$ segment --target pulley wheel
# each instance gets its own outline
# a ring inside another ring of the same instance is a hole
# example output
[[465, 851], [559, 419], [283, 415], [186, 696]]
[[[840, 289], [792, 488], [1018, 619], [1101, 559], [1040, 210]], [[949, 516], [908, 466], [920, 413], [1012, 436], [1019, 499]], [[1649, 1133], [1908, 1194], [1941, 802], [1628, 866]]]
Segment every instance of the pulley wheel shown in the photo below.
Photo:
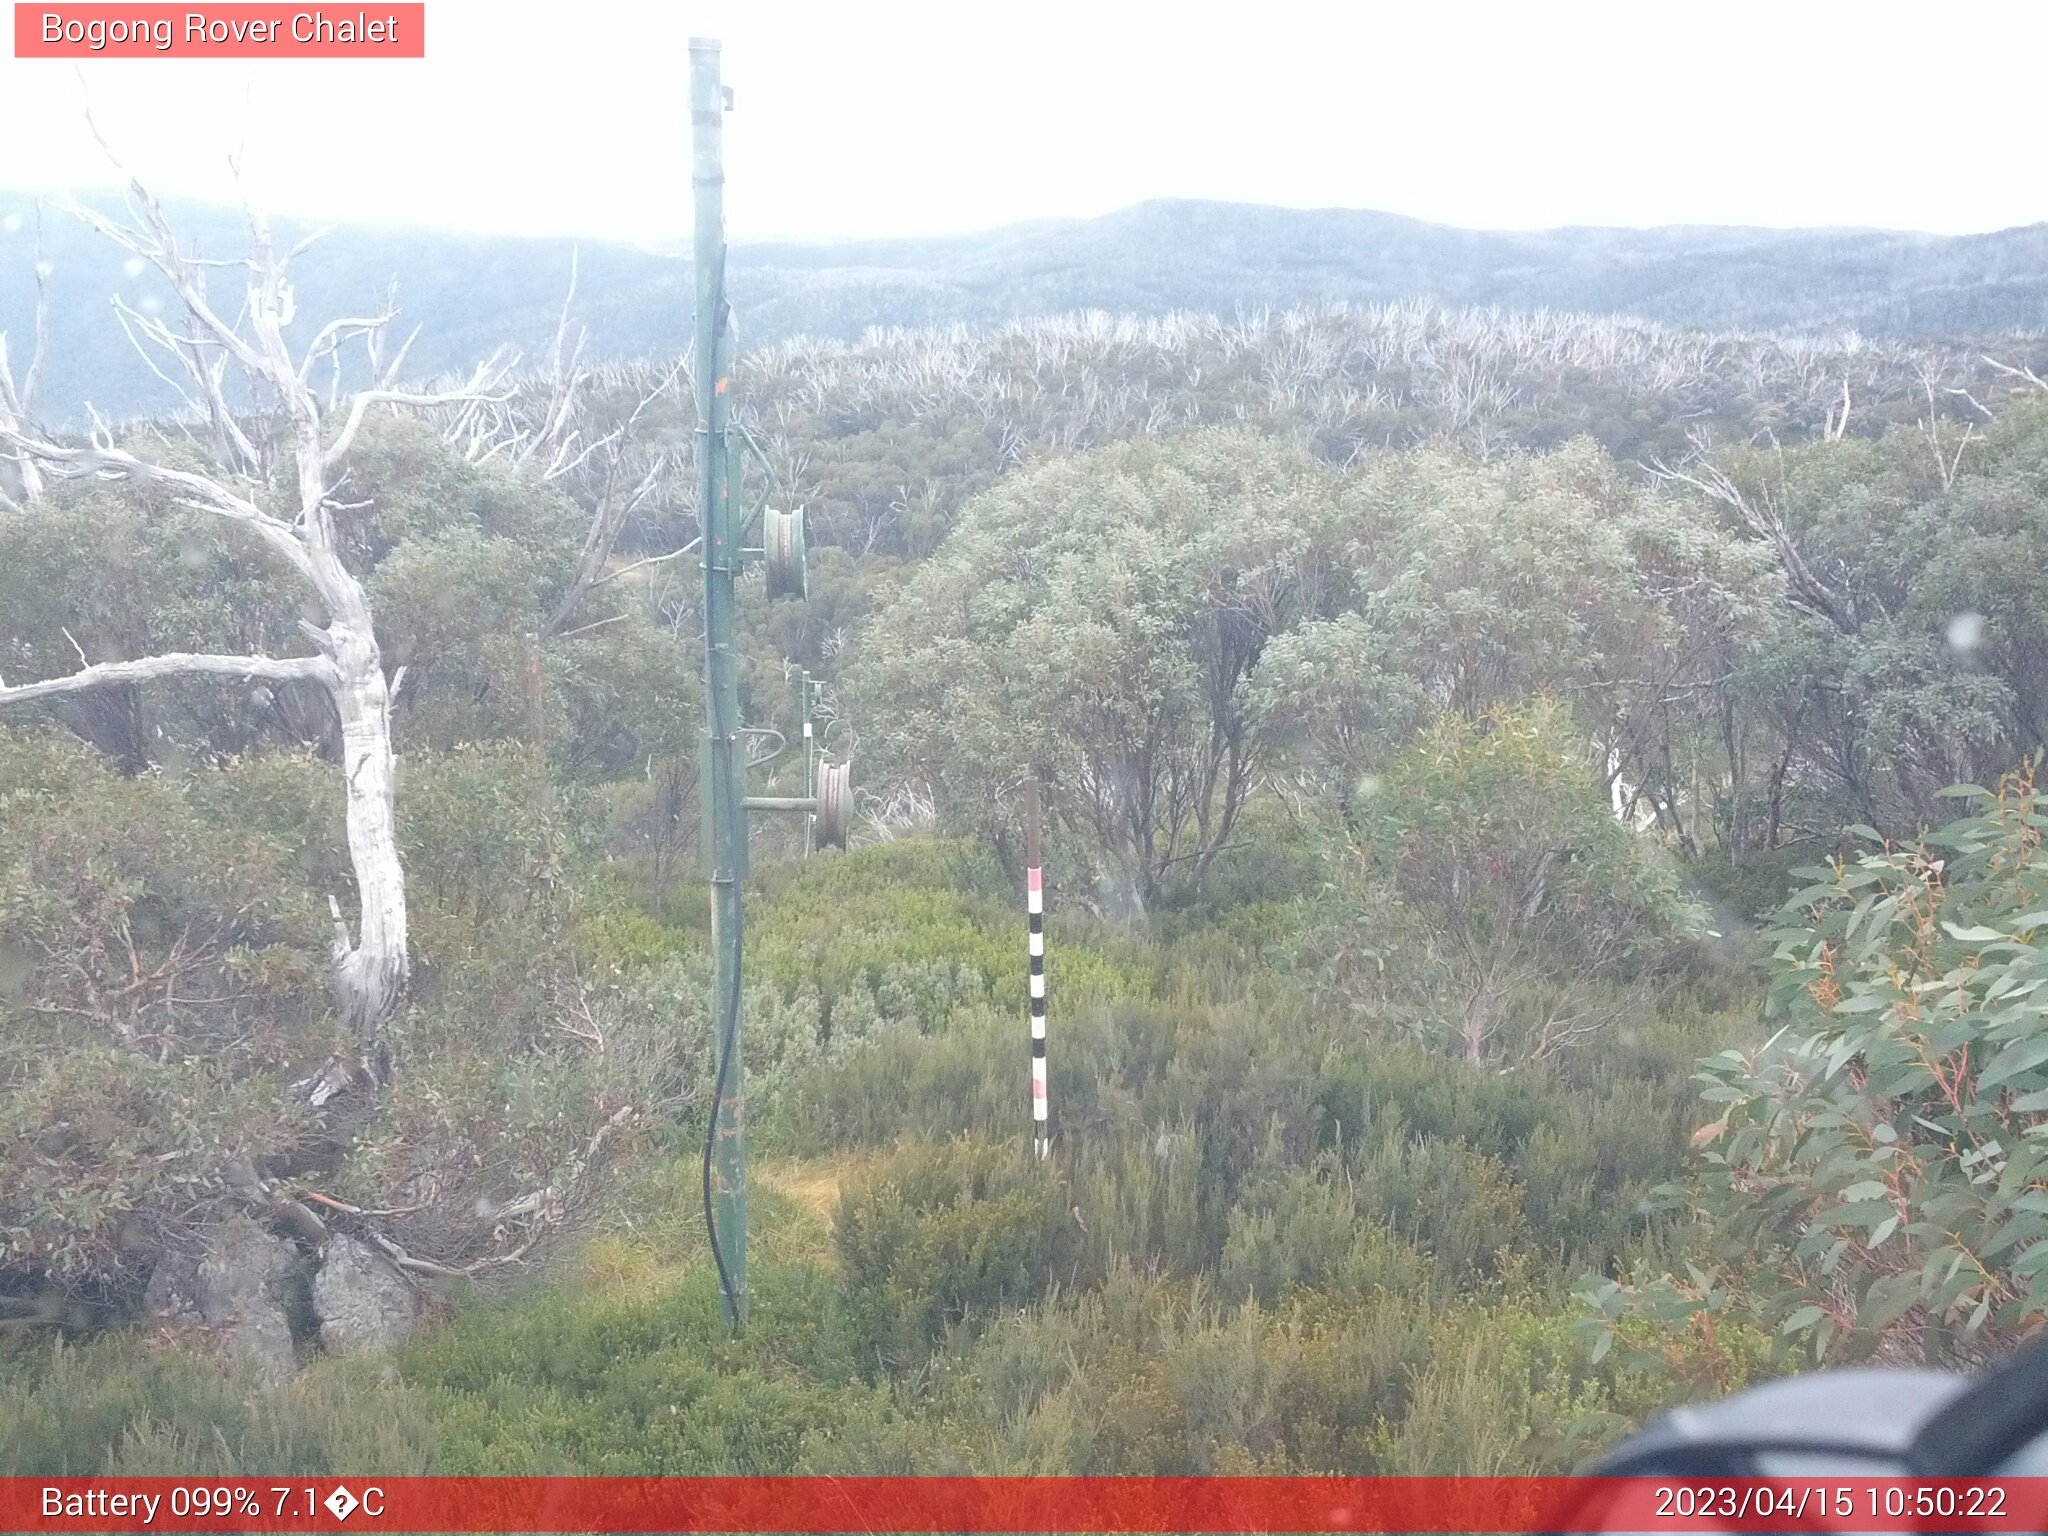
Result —
[[787, 596], [801, 598], [807, 596], [806, 551], [803, 508], [781, 513], [771, 508], [763, 511], [763, 547], [765, 560], [767, 593], [771, 597]]
[[846, 848], [852, 817], [850, 762], [820, 763], [816, 790], [817, 808], [814, 814], [814, 825], [817, 841], [822, 845]]

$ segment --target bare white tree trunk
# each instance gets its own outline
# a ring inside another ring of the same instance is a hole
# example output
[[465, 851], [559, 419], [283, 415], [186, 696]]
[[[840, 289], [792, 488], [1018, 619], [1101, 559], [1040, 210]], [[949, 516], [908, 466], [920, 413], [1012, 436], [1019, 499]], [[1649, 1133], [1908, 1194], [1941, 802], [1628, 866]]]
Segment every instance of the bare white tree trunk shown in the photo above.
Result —
[[[249, 290], [242, 318], [230, 323], [209, 302], [202, 265], [182, 255], [156, 201], [138, 184], [130, 188], [140, 217], [135, 228], [85, 214], [107, 236], [155, 266], [172, 283], [192, 323], [181, 333], [135, 308], [122, 311], [133, 337], [170, 355], [193, 385], [186, 404], [211, 426], [216, 465], [212, 475], [167, 468], [118, 448], [103, 428], [89, 446], [63, 446], [34, 433], [10, 388], [0, 406], [0, 449], [37, 477], [125, 479], [168, 486], [181, 504], [239, 524], [289, 564], [309, 585], [326, 616], [325, 626], [300, 621], [319, 654], [292, 658], [212, 656], [181, 653], [87, 667], [71, 676], [0, 688], [0, 704], [184, 673], [318, 680], [332, 699], [341, 725], [347, 837], [359, 910], [352, 935], [335, 898], [334, 982], [339, 1010], [355, 1034], [359, 1060], [351, 1067], [336, 1065], [309, 1086], [317, 1103], [355, 1074], [382, 1075], [382, 1028], [402, 1004], [409, 979], [407, 910], [396, 828], [392, 704], [404, 672], [387, 679], [365, 590], [342, 560], [330, 492], [369, 408], [379, 402], [418, 405], [486, 399], [503, 372], [495, 357], [459, 390], [422, 396], [393, 388], [405, 349], [380, 370], [380, 383], [351, 397], [331, 442], [310, 380], [316, 365], [352, 338], [362, 338], [379, 363], [378, 338], [393, 315], [334, 321], [319, 331], [296, 360], [283, 334], [295, 312], [284, 259], [274, 254], [266, 224], [253, 213]], [[270, 400], [273, 421], [286, 424], [294, 493], [276, 512], [263, 505], [280, 453], [268, 431], [248, 431], [229, 409], [224, 374], [230, 361], [245, 377], [247, 398]]]
[[338, 920], [334, 959], [338, 1002], [363, 1051], [374, 1052], [383, 1026], [402, 1001], [409, 976], [407, 912], [395, 820], [395, 760], [390, 715], [396, 687], [387, 683], [368, 610], [353, 577], [341, 572], [356, 592], [358, 614], [331, 622], [327, 631], [334, 670], [332, 693], [341, 724], [342, 764], [346, 779], [346, 831], [357, 888], [359, 914], [356, 940], [351, 946], [346, 929]]
[[[26, 371], [17, 379], [11, 364], [6, 336], [0, 333], [0, 427], [27, 434], [32, 428], [40, 377], [48, 349], [48, 269], [42, 258], [39, 209], [35, 274], [37, 293]], [[33, 457], [24, 454], [0, 456], [0, 505], [28, 506], [38, 500], [43, 490], [43, 474]]]

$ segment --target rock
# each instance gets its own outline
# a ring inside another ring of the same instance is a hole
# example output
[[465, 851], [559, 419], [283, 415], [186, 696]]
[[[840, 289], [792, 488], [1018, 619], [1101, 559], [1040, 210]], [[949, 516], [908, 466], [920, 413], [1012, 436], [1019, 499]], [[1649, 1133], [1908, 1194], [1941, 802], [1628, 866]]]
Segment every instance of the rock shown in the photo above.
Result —
[[247, 1222], [234, 1222], [224, 1229], [197, 1266], [197, 1299], [204, 1322], [220, 1331], [229, 1355], [268, 1382], [288, 1377], [294, 1365], [293, 1342], [285, 1300], [298, 1256], [292, 1244]]
[[195, 1325], [202, 1323], [197, 1295], [198, 1258], [190, 1254], [174, 1252], [163, 1255], [153, 1267], [144, 1297], [145, 1309], [151, 1318], [174, 1324]]
[[151, 1316], [176, 1325], [207, 1328], [230, 1361], [250, 1369], [262, 1380], [273, 1383], [289, 1375], [296, 1359], [286, 1303], [298, 1254], [292, 1244], [238, 1217], [217, 1230], [200, 1255], [168, 1254], [156, 1264], [145, 1292], [145, 1304]]
[[411, 1285], [382, 1255], [368, 1245], [346, 1234], [335, 1234], [326, 1245], [324, 1259], [312, 1285], [312, 1308], [321, 1321], [320, 1339], [327, 1348], [337, 1350], [376, 1348], [394, 1342], [409, 1333], [418, 1315], [418, 1299]]

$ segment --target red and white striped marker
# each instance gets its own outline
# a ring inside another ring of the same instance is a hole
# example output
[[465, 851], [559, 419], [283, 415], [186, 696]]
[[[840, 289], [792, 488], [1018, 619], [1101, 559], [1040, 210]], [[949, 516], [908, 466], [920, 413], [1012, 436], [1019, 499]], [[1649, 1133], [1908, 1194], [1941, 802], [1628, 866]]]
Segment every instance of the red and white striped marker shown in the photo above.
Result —
[[1046, 1050], [1046, 983], [1044, 967], [1043, 890], [1039, 787], [1035, 778], [1027, 781], [1027, 902], [1033, 1141], [1034, 1156], [1047, 1158], [1050, 1148], [1048, 1086]]

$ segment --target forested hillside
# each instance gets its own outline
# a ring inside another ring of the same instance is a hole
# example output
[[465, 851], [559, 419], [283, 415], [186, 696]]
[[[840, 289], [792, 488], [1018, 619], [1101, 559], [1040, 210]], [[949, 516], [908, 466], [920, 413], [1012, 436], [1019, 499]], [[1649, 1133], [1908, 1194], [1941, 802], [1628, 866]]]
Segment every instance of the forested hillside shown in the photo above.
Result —
[[[1090, 220], [1046, 222], [956, 237], [808, 244], [743, 242], [733, 249], [731, 285], [748, 346], [805, 336], [855, 341], [872, 327], [997, 324], [1087, 308], [1137, 316], [1189, 311], [1228, 318], [1296, 306], [1423, 304], [1617, 315], [1682, 327], [1973, 341], [2048, 331], [2048, 225], [1957, 238], [1870, 230], [1810, 231], [1727, 228], [1569, 229], [1520, 233], [1471, 231], [1370, 211], [1158, 200]], [[298, 290], [309, 314], [367, 313], [395, 288], [410, 320], [424, 327], [412, 359], [422, 374], [465, 370], [499, 346], [544, 356], [574, 258], [581, 263], [580, 308], [593, 359], [645, 358], [678, 348], [689, 321], [690, 277], [681, 254], [590, 242], [460, 236], [436, 231], [339, 227], [297, 262]], [[59, 345], [51, 360], [45, 403], [59, 420], [82, 422], [87, 401], [114, 417], [170, 407], [175, 397], [135, 361], [107, 298], [169, 302], [153, 272], [124, 269], [121, 254], [73, 218], [47, 207], [40, 217]], [[32, 313], [37, 201], [0, 190], [0, 330], [23, 335]], [[194, 254], [233, 256], [243, 248], [239, 210], [179, 205], [172, 210]], [[316, 226], [281, 220], [278, 238], [296, 242]], [[96, 195], [91, 205], [117, 212], [119, 197]]]
[[[2048, 739], [2048, 399], [2026, 341], [1816, 339], [1423, 302], [1034, 319], [758, 343], [777, 255], [753, 252], [736, 373], [748, 503], [808, 509], [809, 601], [741, 580], [743, 698], [764, 795], [796, 792], [796, 673], [825, 678], [825, 747], [854, 766], [854, 846], [806, 857], [790, 822], [757, 824], [745, 915], [754, 1319], [738, 1338], [721, 1325], [697, 1182], [712, 1077], [707, 896], [695, 849], [703, 628], [688, 370], [547, 343], [428, 402], [328, 397], [325, 322], [357, 311], [309, 279], [287, 325], [276, 285], [157, 340], [255, 379], [184, 373], [194, 412], [68, 433], [55, 343], [48, 410], [0, 390], [0, 1435], [0, 1472], [1524, 1472], [1569, 1470], [1659, 1407], [1821, 1361], [1976, 1363], [2039, 1327], [2048, 1298], [2048, 864], [2033, 769]], [[1029, 1156], [1020, 788], [1045, 785], [1053, 1157]], [[1686, 261], [1853, 248], [1881, 266], [1911, 241], [1700, 234]], [[1579, 272], [1694, 237], [1515, 237]], [[646, 292], [586, 251], [579, 304], [596, 338]], [[1050, 275], [1019, 307], [1095, 299]]]

